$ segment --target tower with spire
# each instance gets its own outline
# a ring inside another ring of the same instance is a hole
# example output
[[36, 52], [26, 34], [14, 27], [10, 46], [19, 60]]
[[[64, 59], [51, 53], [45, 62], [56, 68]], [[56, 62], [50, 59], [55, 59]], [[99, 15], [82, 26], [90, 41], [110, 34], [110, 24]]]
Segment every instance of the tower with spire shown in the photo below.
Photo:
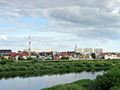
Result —
[[74, 51], [77, 52], [77, 45], [75, 45]]

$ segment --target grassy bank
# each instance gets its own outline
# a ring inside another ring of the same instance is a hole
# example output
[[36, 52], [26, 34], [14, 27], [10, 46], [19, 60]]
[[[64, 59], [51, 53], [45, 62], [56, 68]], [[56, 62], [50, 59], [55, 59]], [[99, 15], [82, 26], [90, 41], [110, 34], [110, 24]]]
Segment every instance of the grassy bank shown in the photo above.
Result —
[[0, 78], [4, 77], [8, 78], [6, 77], [24, 76], [22, 77], [31, 76], [36, 76], [48, 74], [66, 73], [73, 72], [90, 71], [91, 71], [95, 72], [93, 71], [110, 70], [108, 69], [116, 67], [120, 68], [120, 60], [98, 60], [86, 61], [88, 60], [80, 61], [37, 61], [33, 60], [29, 61], [17, 61], [19, 62], [10, 61], [2, 60], [4, 61], [0, 61]]
[[120, 90], [120, 70], [119, 68], [115, 68], [117, 69], [110, 70], [105, 73], [102, 75], [98, 75], [95, 80], [91, 80], [87, 79], [85, 80], [81, 80], [68, 84], [62, 85], [58, 85], [50, 88], [42, 89], [45, 90]]
[[44, 90], [84, 90], [86, 89], [82, 86], [85, 84], [91, 82], [91, 80], [89, 79], [82, 79], [84, 80], [80, 80], [69, 84], [62, 85], [58, 85], [50, 88], [41, 89]]

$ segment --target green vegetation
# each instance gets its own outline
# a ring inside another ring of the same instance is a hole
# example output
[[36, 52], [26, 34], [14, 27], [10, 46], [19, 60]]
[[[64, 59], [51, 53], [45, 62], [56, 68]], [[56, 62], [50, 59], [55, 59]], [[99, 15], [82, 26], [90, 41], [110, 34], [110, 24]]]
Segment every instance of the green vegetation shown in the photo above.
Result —
[[96, 59], [96, 54], [94, 53], [92, 53], [91, 56], [93, 59]]
[[87, 60], [75, 61], [63, 60], [53, 61], [55, 60], [49, 61], [50, 60], [45, 61], [30, 59], [32, 60], [22, 60], [18, 61], [8, 60], [1, 60], [0, 63], [0, 78], [2, 79], [3, 77], [6, 78], [19, 76], [21, 77], [38, 76], [44, 75], [47, 74], [67, 73], [72, 72], [90, 71], [94, 72], [95, 71], [99, 71], [103, 70], [106, 71], [103, 75], [99, 75], [95, 80], [84, 79], [86, 80], [80, 80], [73, 83], [62, 85], [60, 85], [46, 89], [42, 89], [45, 90], [120, 90], [120, 60]]
[[82, 79], [84, 80], [80, 80], [69, 84], [62, 85], [58, 85], [50, 88], [41, 89], [44, 90], [84, 90], [86, 89], [82, 86], [85, 84], [91, 82], [91, 80], [87, 79]]
[[6, 77], [6, 78], [10, 77], [21, 76], [32, 76], [36, 75], [34, 76], [49, 74], [66, 73], [73, 72], [90, 71], [94, 72], [95, 71], [99, 71], [103, 70], [106, 71], [110, 69], [111, 68], [116, 68], [114, 67], [120, 68], [120, 61], [118, 60], [91, 60], [75, 61], [64, 60], [60, 61], [61, 60], [57, 61], [47, 61], [49, 60], [45, 61], [37, 60], [31, 59], [33, 60], [24, 60], [16, 62], [11, 60], [4, 60], [0, 61], [0, 78]]
[[50, 88], [42, 89], [45, 90], [120, 90], [120, 70], [118, 69], [113, 69], [115, 70], [111, 70], [107, 72], [102, 75], [96, 76], [98, 77], [94, 80], [87, 80], [89, 79], [85, 80], [81, 80], [68, 84], [62, 85], [58, 85]]

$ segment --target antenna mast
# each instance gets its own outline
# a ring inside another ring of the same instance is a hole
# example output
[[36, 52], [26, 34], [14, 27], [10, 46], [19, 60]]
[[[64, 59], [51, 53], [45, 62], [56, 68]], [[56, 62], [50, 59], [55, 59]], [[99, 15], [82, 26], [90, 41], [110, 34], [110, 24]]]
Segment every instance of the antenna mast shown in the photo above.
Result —
[[30, 56], [31, 48], [31, 46], [30, 48], [31, 44], [31, 38], [29, 34], [29, 54]]

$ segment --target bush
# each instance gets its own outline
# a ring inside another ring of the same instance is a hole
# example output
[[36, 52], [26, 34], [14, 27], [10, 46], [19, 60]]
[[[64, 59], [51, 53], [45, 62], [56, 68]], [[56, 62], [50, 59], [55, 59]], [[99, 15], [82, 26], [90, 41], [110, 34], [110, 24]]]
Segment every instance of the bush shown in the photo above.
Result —
[[27, 60], [33, 60], [33, 58], [29, 58], [31, 57], [27, 58]]
[[33, 60], [30, 62], [35, 63], [39, 62], [37, 61], [39, 60]]
[[22, 57], [18, 57], [18, 60], [26, 60]]
[[5, 60], [1, 60], [0, 63], [2, 65], [6, 64], [7, 61]]
[[120, 84], [120, 70], [110, 70], [112, 71], [107, 71], [109, 72], [105, 73], [101, 76], [102, 75], [97, 76], [97, 77], [93, 82], [93, 84], [91, 84], [91, 89], [89, 90], [111, 90], [109, 89], [115, 86], [119, 86]]
[[120, 86], [115, 86], [111, 88], [109, 89], [111, 90], [120, 90]]

